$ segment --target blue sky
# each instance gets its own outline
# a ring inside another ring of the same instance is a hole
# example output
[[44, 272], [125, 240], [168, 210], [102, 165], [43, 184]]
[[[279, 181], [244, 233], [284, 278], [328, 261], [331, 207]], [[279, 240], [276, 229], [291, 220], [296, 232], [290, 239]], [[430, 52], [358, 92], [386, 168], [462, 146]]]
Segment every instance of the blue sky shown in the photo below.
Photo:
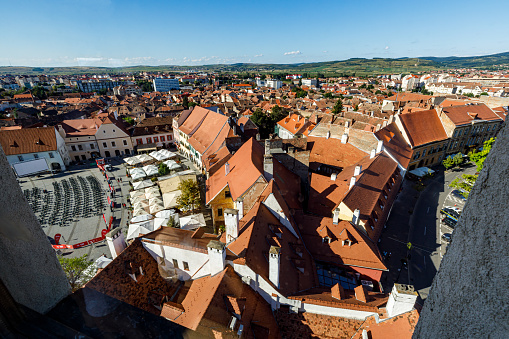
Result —
[[306, 1], [250, 1], [192, 0], [188, 1], [84, 0], [33, 0], [14, 1], [0, 0], [1, 17], [0, 24], [0, 65], [37, 66], [66, 66], [192, 65], [245, 62], [260, 63], [289, 63], [340, 60], [356, 57], [370, 58], [375, 57], [463, 56], [490, 54], [509, 51], [509, 28], [506, 17], [509, 10], [509, 1], [458, 1], [448, 0], [412, 1], [322, 0]]

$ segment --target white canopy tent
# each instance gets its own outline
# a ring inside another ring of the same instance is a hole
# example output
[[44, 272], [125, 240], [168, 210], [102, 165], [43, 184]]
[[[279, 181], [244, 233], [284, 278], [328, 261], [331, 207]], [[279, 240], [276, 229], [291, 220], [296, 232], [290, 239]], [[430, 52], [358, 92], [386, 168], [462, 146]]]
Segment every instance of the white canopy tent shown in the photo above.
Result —
[[173, 170], [181, 168], [181, 166], [173, 160], [168, 160], [164, 162], [163, 163], [167, 165], [170, 170]]
[[177, 154], [172, 152], [165, 149], [161, 149], [159, 152], [166, 156], [166, 159], [170, 159], [176, 157], [177, 155]]
[[134, 190], [136, 191], [131, 191], [130, 194], [131, 199], [133, 199], [140, 196], [145, 196], [145, 194], [144, 190]]
[[144, 180], [142, 181], [141, 181], [133, 183], [133, 186], [134, 190], [138, 190], [153, 186], [156, 184], [150, 180]]
[[130, 165], [133, 166], [141, 163], [141, 162], [138, 158], [134, 157], [127, 157], [129, 158], [124, 158], [124, 162], [125, 162]]
[[149, 202], [146, 200], [142, 200], [134, 203], [133, 206], [134, 210], [139, 209], [143, 209], [147, 207], [149, 207]]
[[141, 216], [146, 214], [150, 214], [144, 209], [142, 208], [138, 208], [133, 210], [133, 215], [134, 217]]
[[141, 154], [134, 157], [139, 160], [139, 161], [143, 163], [144, 162], [150, 161], [154, 159], [153, 158], [146, 154]]
[[134, 224], [130, 224], [129, 227], [127, 236], [127, 240], [136, 238], [137, 237], [141, 235], [147, 234], [153, 231], [154, 229], [154, 219], [143, 222]]
[[166, 154], [160, 151], [154, 151], [149, 154], [150, 156], [159, 161], [161, 161], [169, 158]]
[[143, 169], [138, 168], [134, 168], [130, 170], [130, 174], [133, 180], [136, 180], [141, 179], [146, 177], [147, 175]]
[[161, 222], [163, 222], [159, 220], [164, 220], [163, 224], [161, 225], [165, 226], [167, 225], [170, 218], [174, 219], [177, 226], [180, 227], [180, 219], [178, 213], [174, 210], [163, 210], [157, 213], [156, 214], [155, 223]]
[[150, 220], [154, 218], [154, 216], [149, 214], [145, 214], [140, 216], [134, 217], [130, 220], [130, 223], [133, 224], [143, 222]]
[[184, 216], [180, 218], [180, 226], [182, 229], [191, 230], [196, 229], [200, 227], [206, 226], [205, 220], [203, 215], [201, 212], [200, 214], [196, 214], [187, 216]]
[[151, 214], [155, 214], [160, 211], [164, 210], [164, 207], [162, 203], [154, 203], [149, 206], [150, 212]]
[[434, 171], [426, 167], [419, 167], [421, 168], [417, 168], [411, 171], [408, 172], [412, 174], [413, 174], [419, 177], [422, 177], [426, 175], [427, 174], [432, 174], [436, 171]]
[[163, 194], [163, 200], [165, 209], [169, 209], [178, 207], [177, 198], [183, 193], [179, 190], [175, 191], [174, 191], [166, 193]]
[[154, 165], [147, 165], [142, 168], [143, 170], [146, 174], [146, 176], [150, 176], [157, 175], [158, 173], [158, 168]]

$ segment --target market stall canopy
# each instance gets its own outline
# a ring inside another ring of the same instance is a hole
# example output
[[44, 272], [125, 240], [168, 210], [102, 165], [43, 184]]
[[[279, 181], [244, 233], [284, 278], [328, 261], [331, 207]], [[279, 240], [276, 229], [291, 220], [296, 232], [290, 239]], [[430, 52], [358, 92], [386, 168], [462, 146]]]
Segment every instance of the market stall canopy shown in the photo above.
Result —
[[133, 239], [140, 236], [141, 235], [147, 234], [153, 231], [154, 231], [154, 221], [153, 219], [148, 221], [140, 223], [132, 224], [129, 225], [127, 236], [127, 240], [132, 239]]
[[129, 158], [124, 158], [124, 162], [125, 162], [130, 165], [133, 166], [141, 163], [141, 161], [136, 157], [127, 157]]
[[153, 159], [153, 158], [146, 154], [141, 154], [134, 157], [139, 160], [139, 161], [143, 163], [144, 162], [152, 161]]
[[149, 214], [145, 214], [140, 216], [134, 217], [133, 217], [130, 221], [131, 224], [143, 222], [150, 220], [154, 218], [154, 216]]
[[136, 191], [131, 191], [130, 194], [131, 199], [141, 196], [145, 196], [145, 191], [143, 190], [134, 190]]
[[138, 209], [134, 209], [133, 214], [134, 217], [143, 215], [148, 214], [149, 214], [145, 209], [141, 208], [136, 208]]
[[164, 210], [164, 207], [162, 203], [154, 203], [149, 206], [150, 212], [151, 214], [155, 214], [160, 211]]
[[164, 162], [163, 163], [171, 170], [175, 170], [181, 168], [180, 164], [176, 163], [176, 161], [172, 160], [168, 160]]
[[180, 195], [181, 195], [181, 191], [179, 190], [171, 192], [165, 193], [163, 195], [164, 208], [167, 209], [169, 209], [178, 207], [178, 204], [177, 200]]
[[130, 170], [130, 174], [133, 180], [136, 180], [144, 178], [147, 176], [144, 170], [143, 170], [139, 168], [134, 168]]
[[180, 218], [180, 226], [182, 229], [191, 230], [201, 227], [206, 226], [205, 220], [203, 215], [201, 212], [200, 214], [196, 214], [187, 216], [184, 216]]
[[426, 167], [421, 167], [408, 172], [419, 177], [422, 177], [426, 175], [427, 174], [432, 174], [436, 171], [434, 171]]
[[154, 151], [149, 154], [150, 156], [159, 161], [165, 160], [170, 158], [166, 155], [166, 154], [160, 151]]
[[156, 184], [150, 180], [142, 180], [144, 181], [134, 182], [133, 185], [134, 190], [138, 190], [153, 186]]
[[158, 168], [154, 165], [147, 165], [142, 168], [144, 172], [145, 172], [147, 176], [151, 176], [159, 174], [158, 173]]

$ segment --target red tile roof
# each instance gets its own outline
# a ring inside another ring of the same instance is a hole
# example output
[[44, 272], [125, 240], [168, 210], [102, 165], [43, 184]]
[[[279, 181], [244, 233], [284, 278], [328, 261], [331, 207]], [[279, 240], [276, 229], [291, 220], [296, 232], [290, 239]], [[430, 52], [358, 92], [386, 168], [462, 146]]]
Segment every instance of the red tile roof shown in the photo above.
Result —
[[445, 140], [448, 138], [443, 126], [435, 109], [430, 110], [416, 111], [411, 113], [398, 115], [399, 118], [412, 146], [415, 147], [434, 142]]
[[213, 112], [199, 106], [196, 106], [187, 117], [183, 123], [179, 125], [178, 129], [187, 135], [191, 135], [201, 124], [209, 112]]
[[[188, 142], [197, 152], [203, 155], [206, 150], [215, 142], [219, 142], [222, 143], [227, 136], [230, 129], [228, 122], [228, 117], [211, 111], [205, 116], [203, 121], [189, 139]], [[194, 109], [193, 111], [192, 116], [194, 113]], [[219, 148], [220, 143], [217, 147]], [[189, 120], [189, 118], [185, 121]]]
[[457, 125], [461, 125], [468, 124], [475, 120], [484, 120], [486, 121], [501, 120], [501, 118], [487, 106], [484, 104], [475, 104], [473, 105], [456, 106], [446, 107], [443, 108], [443, 112], [448, 116], [451, 121]]
[[319, 137], [308, 137], [308, 150], [311, 150], [309, 163], [310, 170], [315, 171], [322, 164], [343, 168], [353, 165], [361, 159], [367, 154], [349, 143], [343, 144], [342, 145], [341, 140], [333, 138], [328, 139]]
[[385, 127], [374, 133], [378, 139], [383, 141], [384, 148], [405, 168], [407, 168], [410, 162], [413, 153], [411, 147], [407, 143], [395, 123], [392, 123]]
[[367, 318], [365, 321], [355, 334], [350, 338], [355, 339], [363, 339], [363, 330], [366, 330], [369, 338], [376, 339], [392, 339], [396, 338], [401, 339], [411, 339], [419, 318], [418, 310], [414, 310], [395, 317], [383, 320], [377, 323], [374, 316]]
[[32, 153], [52, 151], [56, 151], [57, 149], [56, 132], [54, 127], [43, 127], [39, 128], [29, 128], [9, 130], [4, 130], [0, 131], [0, 143], [6, 155], [12, 155]]

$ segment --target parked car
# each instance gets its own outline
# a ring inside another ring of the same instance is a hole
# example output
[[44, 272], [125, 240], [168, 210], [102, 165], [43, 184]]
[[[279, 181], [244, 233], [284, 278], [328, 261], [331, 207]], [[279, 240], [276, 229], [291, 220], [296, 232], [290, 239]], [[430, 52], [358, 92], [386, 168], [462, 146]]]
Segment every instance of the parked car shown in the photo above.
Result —
[[446, 207], [445, 207], [440, 211], [441, 215], [445, 215], [450, 217], [454, 220], [457, 221], [459, 218], [460, 214], [454, 210]]
[[442, 223], [451, 228], [454, 229], [457, 223], [456, 221], [448, 216], [446, 216], [446, 217], [442, 219]]
[[446, 206], [443, 208], [446, 208], [451, 209], [455, 211], [459, 214], [461, 214], [462, 210], [459, 208], [455, 206]]
[[450, 243], [452, 239], [452, 234], [448, 233], [444, 233], [441, 238], [442, 238], [442, 240], [446, 241], [444, 242]]

